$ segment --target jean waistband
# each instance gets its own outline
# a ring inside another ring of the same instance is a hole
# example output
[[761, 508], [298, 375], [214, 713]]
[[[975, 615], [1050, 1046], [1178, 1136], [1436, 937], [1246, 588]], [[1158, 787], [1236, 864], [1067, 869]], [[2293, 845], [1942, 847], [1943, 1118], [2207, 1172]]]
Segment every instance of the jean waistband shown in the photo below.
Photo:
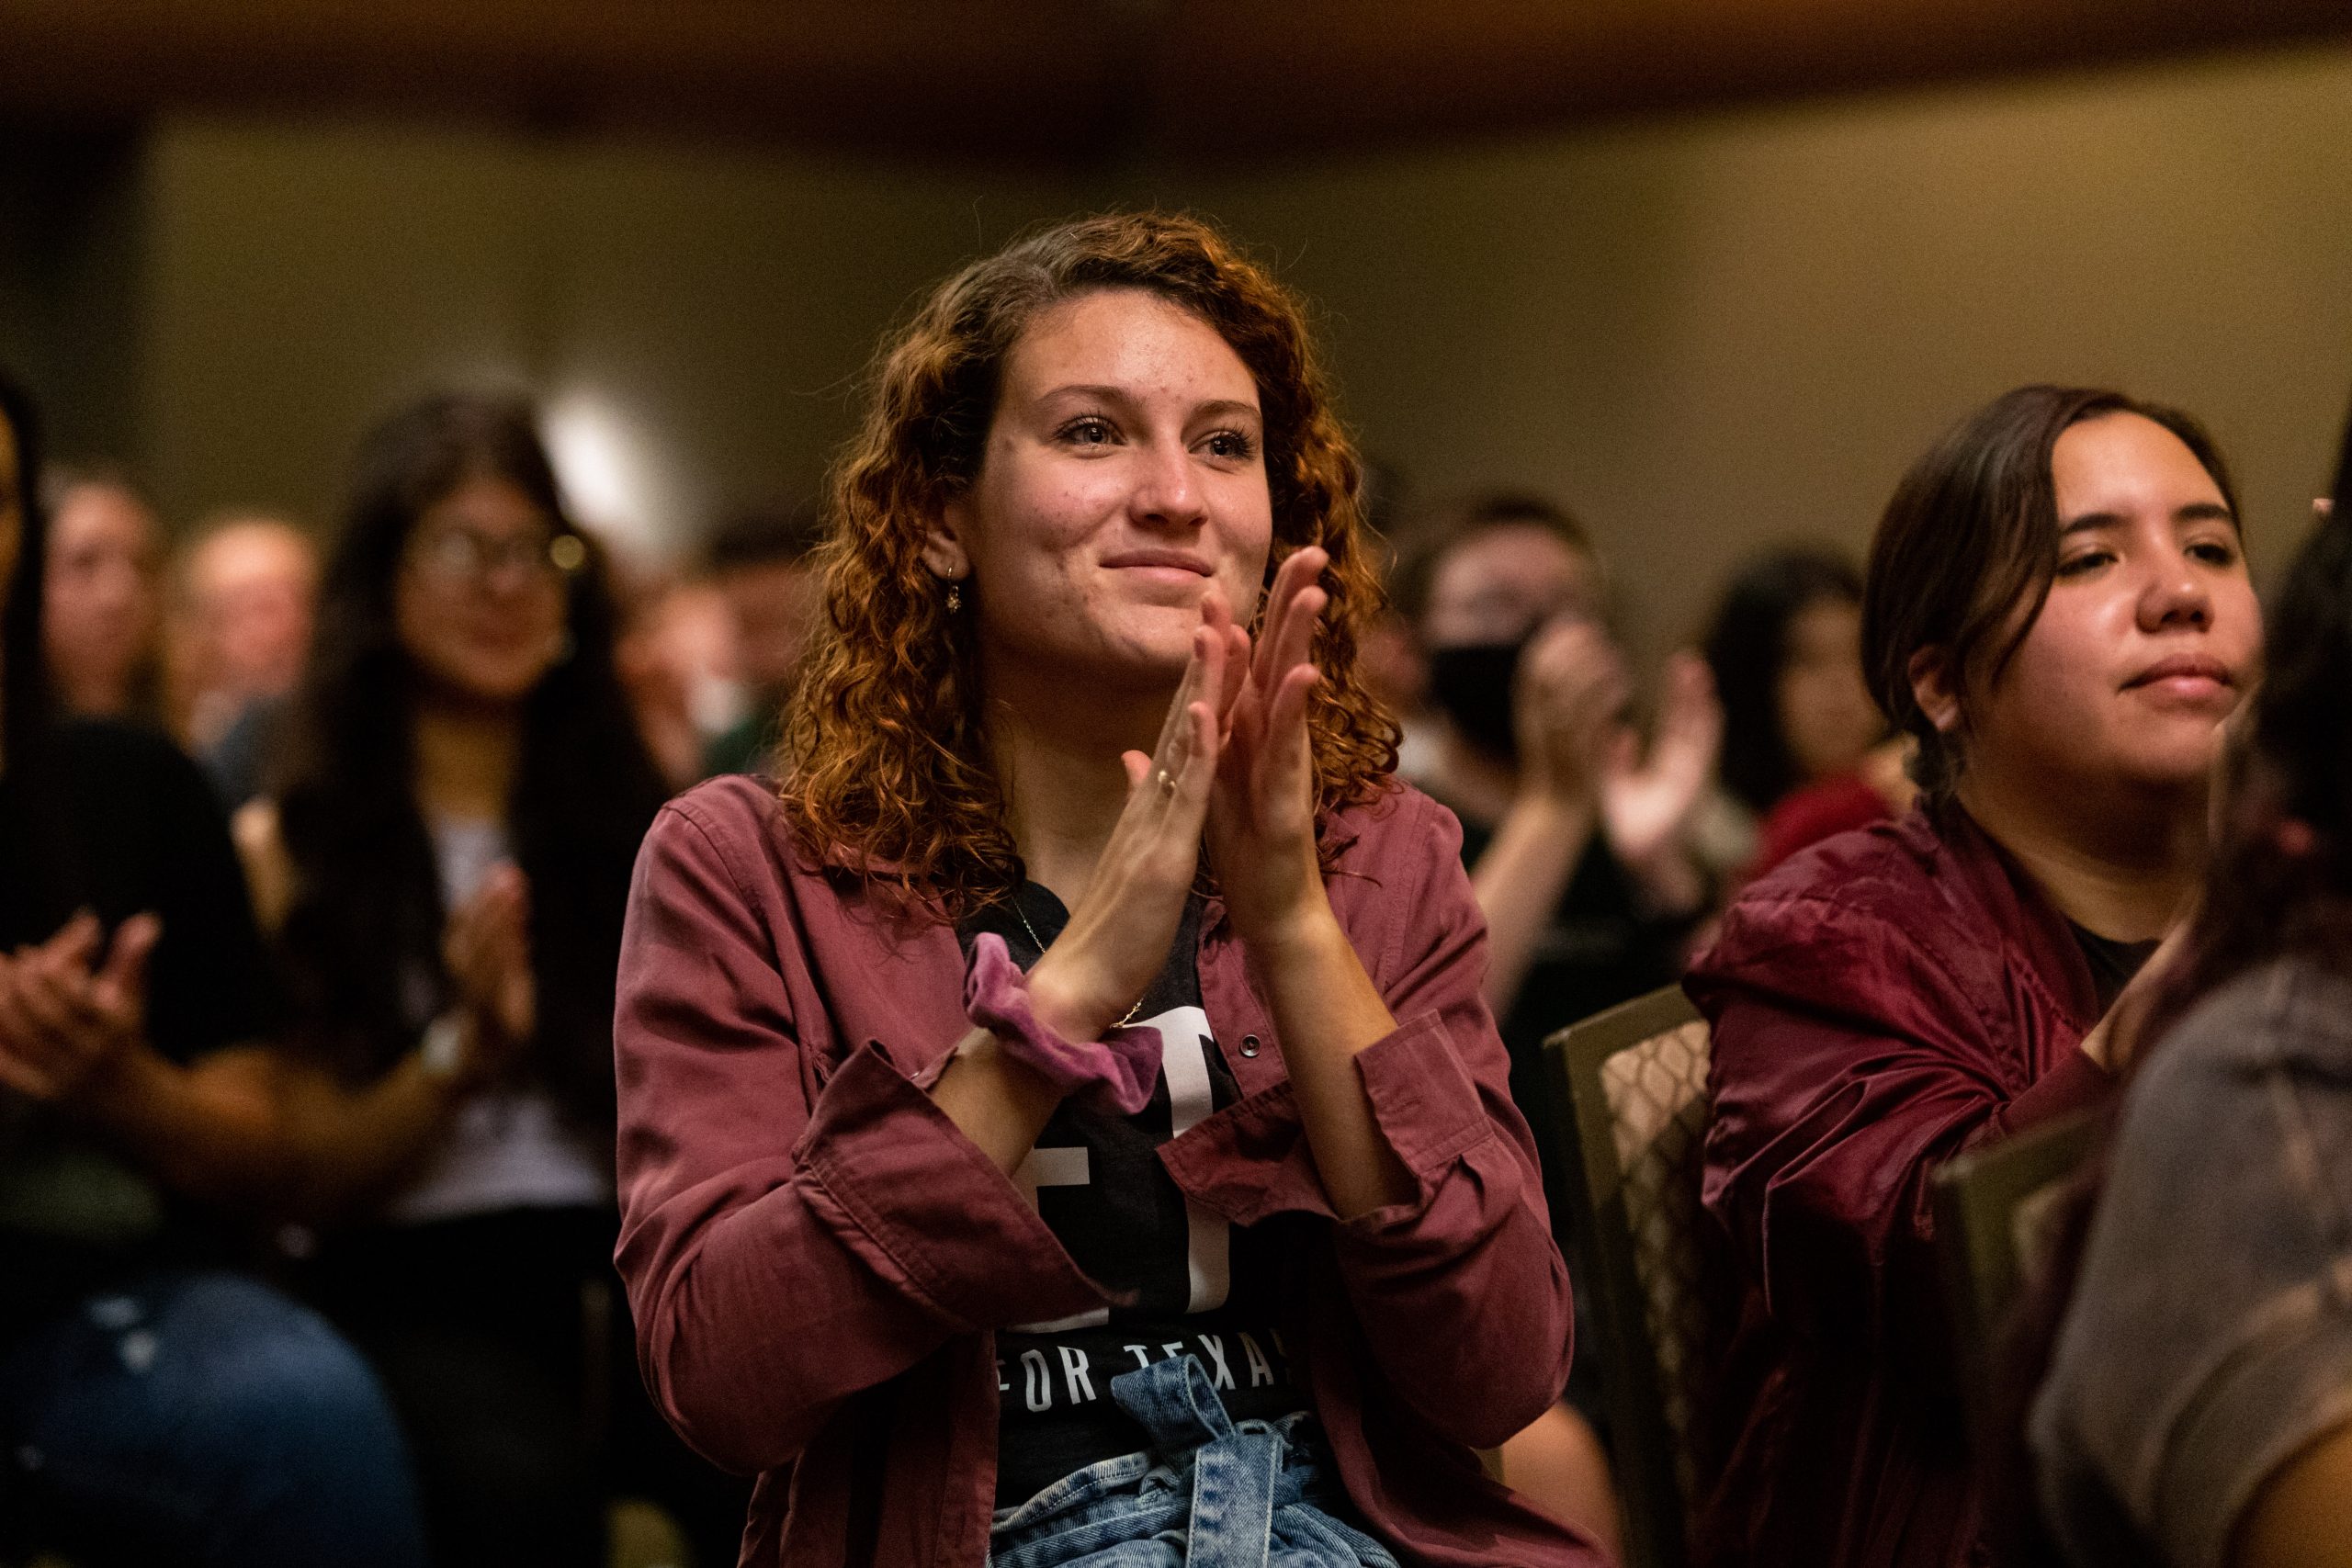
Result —
[[1306, 1529], [1334, 1550], [1314, 1562], [1394, 1564], [1380, 1545], [1331, 1516], [1347, 1512], [1314, 1416], [1303, 1411], [1274, 1421], [1233, 1421], [1199, 1359], [1185, 1355], [1123, 1374], [1110, 1383], [1114, 1399], [1145, 1427], [1153, 1447], [1087, 1466], [994, 1517], [990, 1553], [992, 1568], [1057, 1568], [1120, 1544], [1158, 1540], [1182, 1543], [1178, 1560], [1193, 1568], [1263, 1564], [1274, 1536]]

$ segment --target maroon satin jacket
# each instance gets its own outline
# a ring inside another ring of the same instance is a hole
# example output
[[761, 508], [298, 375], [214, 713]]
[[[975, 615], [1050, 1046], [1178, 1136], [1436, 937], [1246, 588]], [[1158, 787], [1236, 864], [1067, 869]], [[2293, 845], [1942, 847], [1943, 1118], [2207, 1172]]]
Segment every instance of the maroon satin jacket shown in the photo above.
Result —
[[[964, 1033], [961, 948], [948, 927], [893, 925], [849, 878], [811, 867], [786, 841], [775, 800], [748, 778], [706, 784], [664, 809], [639, 855], [618, 985], [620, 1262], [637, 1319], [641, 1368], [657, 1403], [692, 1445], [726, 1468], [759, 1474], [741, 1561], [747, 1565], [977, 1568], [986, 1560], [999, 1419], [992, 1329], [1069, 1315], [1103, 1303], [1016, 1187], [947, 1120], [918, 1083]], [[1332, 904], [1400, 1027], [1356, 1058], [1379, 1127], [1417, 1183], [1411, 1201], [1340, 1224], [1321, 1192], [1269, 1019], [1215, 901], [1204, 915], [1197, 964], [1204, 1004], [1245, 1097], [1163, 1145], [1161, 1160], [1187, 1195], [1239, 1225], [1287, 1213], [1323, 1222], [1283, 1280], [1279, 1307], [1349, 1494], [1374, 1530], [1419, 1564], [1596, 1568], [1598, 1550], [1483, 1475], [1472, 1449], [1496, 1445], [1545, 1410], [1566, 1380], [1571, 1325], [1568, 1279], [1552, 1239], [1529, 1130], [1508, 1096], [1508, 1059], [1479, 992], [1486, 934], [1458, 859], [1459, 825], [1428, 797], [1407, 790], [1336, 819]]]
[[2099, 1097], [2109, 1080], [2077, 1047], [2099, 1013], [2091, 973], [2067, 922], [1965, 812], [1952, 807], [1835, 837], [1794, 857], [1745, 893], [1686, 984], [1713, 1025], [1713, 1111], [1705, 1148], [1704, 1202], [1730, 1234], [1745, 1281], [1741, 1314], [1716, 1406], [1727, 1418], [1725, 1467], [1703, 1502], [1693, 1551], [1698, 1562], [1761, 1568], [1951, 1568], [1976, 1553], [1976, 1505], [1934, 1267], [1928, 1177], [1959, 1152]]

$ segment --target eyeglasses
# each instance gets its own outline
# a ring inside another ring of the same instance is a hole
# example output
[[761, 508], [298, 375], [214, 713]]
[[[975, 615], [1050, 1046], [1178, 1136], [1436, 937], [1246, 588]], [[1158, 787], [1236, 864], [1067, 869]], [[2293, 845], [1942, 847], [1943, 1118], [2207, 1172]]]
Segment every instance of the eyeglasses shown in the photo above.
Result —
[[482, 582], [503, 568], [513, 568], [528, 577], [548, 581], [568, 578], [585, 565], [587, 547], [579, 536], [567, 533], [546, 534], [535, 533], [499, 539], [465, 527], [451, 527], [417, 539], [411, 554], [422, 569], [452, 581]]

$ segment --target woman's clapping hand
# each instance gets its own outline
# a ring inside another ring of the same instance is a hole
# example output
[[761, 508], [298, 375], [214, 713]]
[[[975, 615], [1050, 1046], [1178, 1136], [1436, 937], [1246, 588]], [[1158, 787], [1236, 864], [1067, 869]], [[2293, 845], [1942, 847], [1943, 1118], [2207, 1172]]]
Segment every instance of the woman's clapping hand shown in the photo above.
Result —
[[1666, 669], [1664, 698], [1655, 735], [1645, 755], [1638, 733], [1622, 727], [1613, 739], [1601, 780], [1600, 805], [1611, 848], [1628, 866], [1642, 867], [1679, 848], [1690, 820], [1706, 795], [1720, 752], [1724, 719], [1708, 667], [1695, 655], [1685, 652], [1670, 657]]
[[1256, 644], [1240, 627], [1210, 620], [1228, 648], [1229, 696], [1226, 731], [1205, 829], [1209, 852], [1235, 931], [1254, 950], [1280, 944], [1296, 934], [1301, 921], [1329, 910], [1323, 893], [1316, 844], [1314, 766], [1306, 720], [1308, 698], [1319, 677], [1311, 659], [1315, 630], [1329, 597], [1316, 582], [1329, 560], [1321, 548], [1308, 546], [1285, 558], [1275, 576]]
[[1520, 657], [1513, 681], [1513, 720], [1522, 774], [1522, 793], [1580, 810], [1597, 807], [1610, 767], [1629, 688], [1623, 660], [1600, 623], [1584, 616], [1560, 616], [1535, 633]]
[[1203, 827], [1232, 699], [1227, 637], [1231, 613], [1212, 588], [1186, 668], [1152, 753], [1123, 753], [1130, 790], [1125, 807], [1067, 926], [1030, 974], [1029, 991], [1042, 1020], [1070, 1039], [1093, 1040], [1121, 1018], [1163, 967], [1198, 867]]
[[509, 863], [492, 868], [471, 897], [451, 911], [444, 931], [443, 960], [456, 990], [464, 1029], [467, 1077], [490, 1077], [526, 1048], [537, 1029], [536, 985], [529, 936], [529, 888], [522, 871]]
[[85, 911], [67, 922], [48, 942], [0, 957], [0, 1085], [36, 1100], [65, 1100], [82, 1089], [110, 1061], [142, 1043], [145, 1029], [146, 964], [163, 928], [153, 914], [140, 914], [123, 922], [107, 943], [97, 918]]
[[1153, 754], [1125, 753], [1130, 790], [1126, 807], [1065, 931], [1031, 975], [1030, 992], [1051, 1022], [1073, 1038], [1092, 1038], [1116, 1021], [1163, 966], [1205, 844], [1236, 931], [1253, 950], [1286, 941], [1319, 910], [1328, 914], [1317, 860], [1313, 761], [1306, 719], [1309, 694], [1319, 677], [1311, 659], [1315, 629], [1328, 598], [1316, 581], [1329, 561], [1325, 551], [1310, 546], [1289, 556], [1275, 574], [1260, 635], [1253, 640], [1215, 590], [1205, 597], [1190, 660]]

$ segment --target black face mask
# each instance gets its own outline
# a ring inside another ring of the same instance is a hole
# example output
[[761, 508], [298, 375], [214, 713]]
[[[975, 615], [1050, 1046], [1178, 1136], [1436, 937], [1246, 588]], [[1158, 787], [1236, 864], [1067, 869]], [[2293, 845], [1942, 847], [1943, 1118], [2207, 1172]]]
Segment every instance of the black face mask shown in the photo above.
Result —
[[1428, 657], [1429, 694], [1433, 705], [1449, 718], [1467, 744], [1498, 761], [1516, 765], [1517, 756], [1512, 695], [1516, 667], [1528, 638], [1509, 642], [1442, 646], [1430, 649]]

